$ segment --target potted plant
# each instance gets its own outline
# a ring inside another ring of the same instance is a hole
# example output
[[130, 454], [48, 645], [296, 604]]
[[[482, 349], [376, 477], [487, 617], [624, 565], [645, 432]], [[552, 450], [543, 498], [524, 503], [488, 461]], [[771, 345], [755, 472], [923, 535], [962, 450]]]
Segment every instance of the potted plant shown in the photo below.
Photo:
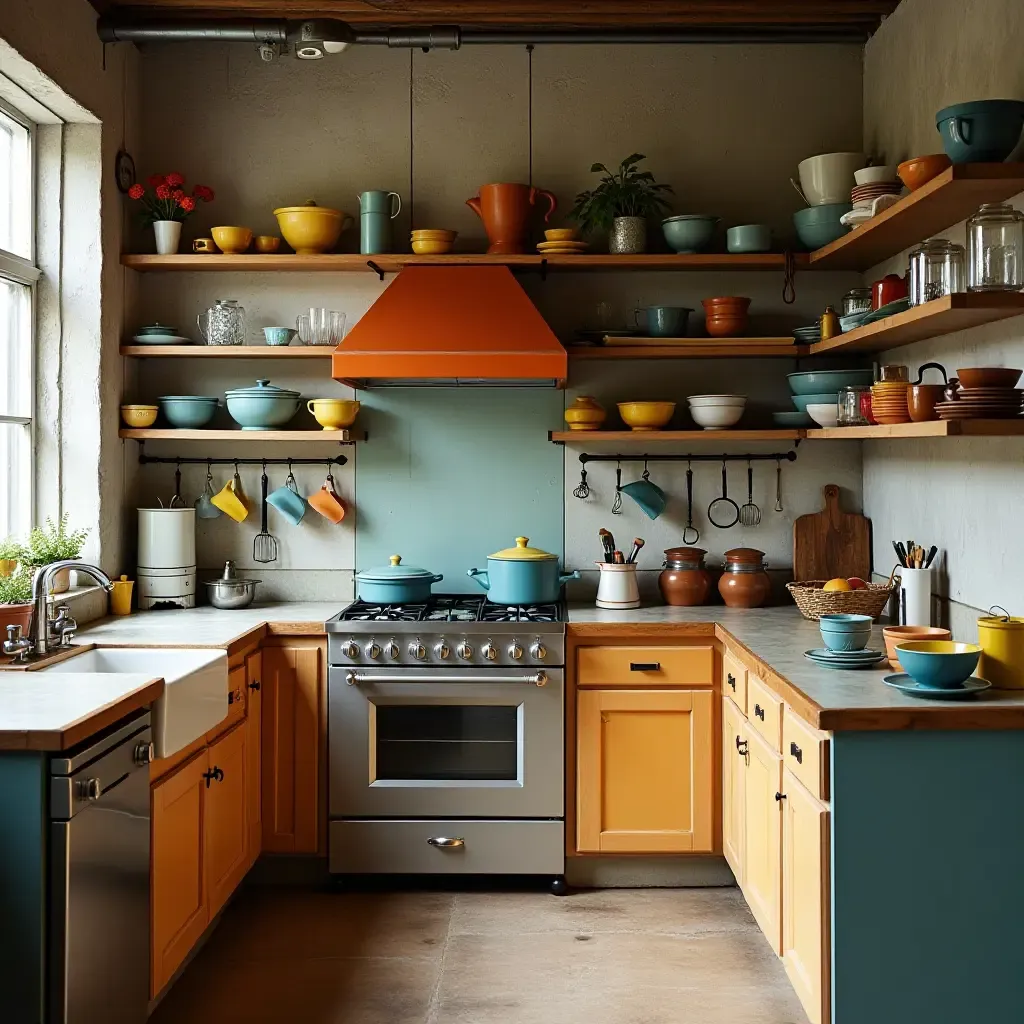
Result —
[[[25, 567], [35, 569], [59, 561], [75, 559], [79, 558], [89, 530], [68, 530], [69, 514], [64, 514], [56, 525], [52, 519], [46, 518], [46, 529], [34, 528], [30, 533], [28, 543], [22, 562]], [[57, 594], [66, 592], [70, 586], [70, 569], [59, 570], [53, 579], [51, 592]]]
[[638, 170], [638, 164], [646, 158], [643, 154], [634, 153], [622, 161], [614, 173], [603, 164], [593, 163], [591, 173], [604, 173], [595, 189], [579, 192], [569, 217], [579, 223], [582, 231], [588, 233], [597, 229], [610, 230], [609, 253], [640, 253], [646, 250], [646, 218], [664, 213], [670, 207], [664, 195], [673, 191], [670, 185], [656, 183], [651, 172]]
[[182, 223], [195, 209], [198, 201], [209, 202], [215, 198], [214, 190], [204, 185], [195, 185], [190, 195], [184, 190], [185, 178], [179, 173], [173, 172], [166, 175], [153, 175], [148, 178], [149, 190], [140, 183], [133, 184], [128, 191], [129, 198], [142, 202], [144, 207], [143, 222], [153, 226], [158, 254], [165, 255], [177, 253]]
[[5, 631], [8, 625], [20, 626], [23, 637], [30, 634], [33, 610], [32, 595], [32, 573], [26, 566], [21, 566], [10, 575], [0, 576], [0, 631]]
[[23, 560], [25, 553], [24, 545], [13, 536], [9, 536], [0, 542], [0, 577], [7, 577], [13, 574], [19, 562]]

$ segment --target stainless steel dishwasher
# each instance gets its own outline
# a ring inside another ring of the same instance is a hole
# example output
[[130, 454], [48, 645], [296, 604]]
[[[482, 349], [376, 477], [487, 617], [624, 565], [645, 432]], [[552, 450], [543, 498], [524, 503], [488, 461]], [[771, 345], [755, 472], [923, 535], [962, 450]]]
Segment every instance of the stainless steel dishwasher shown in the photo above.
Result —
[[149, 886], [150, 822], [149, 764], [153, 755], [151, 720], [147, 710], [51, 760], [50, 797], [50, 916], [48, 986], [49, 993], [48, 1024], [142, 1024], [146, 1021], [149, 990], [150, 902]]

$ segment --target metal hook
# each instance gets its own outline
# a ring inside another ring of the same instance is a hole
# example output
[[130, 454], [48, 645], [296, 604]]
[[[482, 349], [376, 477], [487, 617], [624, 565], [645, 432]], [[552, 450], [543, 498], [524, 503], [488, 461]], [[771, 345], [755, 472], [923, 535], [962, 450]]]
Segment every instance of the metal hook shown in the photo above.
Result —
[[644, 468], [642, 473], [641, 478], [644, 482], [649, 481], [648, 461], [645, 457], [644, 462]]

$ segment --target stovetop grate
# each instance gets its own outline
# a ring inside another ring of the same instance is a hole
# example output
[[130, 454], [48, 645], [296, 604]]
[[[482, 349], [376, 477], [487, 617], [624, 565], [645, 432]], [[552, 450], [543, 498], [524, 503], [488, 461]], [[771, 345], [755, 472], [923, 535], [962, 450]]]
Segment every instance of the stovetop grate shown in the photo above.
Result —
[[522, 606], [509, 606], [492, 603], [485, 598], [471, 595], [432, 595], [427, 601], [399, 604], [370, 603], [358, 599], [341, 611], [339, 621], [411, 621], [444, 622], [476, 621], [491, 622], [560, 622], [566, 620], [565, 607], [559, 602]]

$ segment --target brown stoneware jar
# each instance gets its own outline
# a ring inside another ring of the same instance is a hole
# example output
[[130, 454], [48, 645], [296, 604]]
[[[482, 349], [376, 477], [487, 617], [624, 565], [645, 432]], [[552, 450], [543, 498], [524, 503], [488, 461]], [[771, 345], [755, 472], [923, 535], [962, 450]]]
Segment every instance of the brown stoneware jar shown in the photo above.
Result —
[[763, 563], [764, 552], [751, 548], [736, 548], [725, 553], [725, 565], [723, 573], [719, 580], [718, 588], [724, 602], [728, 607], [745, 608], [761, 607], [767, 600], [771, 591], [771, 584]]
[[713, 579], [703, 563], [706, 550], [694, 547], [678, 547], [665, 550], [665, 567], [659, 577], [659, 588], [666, 604], [672, 606], [696, 606], [705, 604]]

